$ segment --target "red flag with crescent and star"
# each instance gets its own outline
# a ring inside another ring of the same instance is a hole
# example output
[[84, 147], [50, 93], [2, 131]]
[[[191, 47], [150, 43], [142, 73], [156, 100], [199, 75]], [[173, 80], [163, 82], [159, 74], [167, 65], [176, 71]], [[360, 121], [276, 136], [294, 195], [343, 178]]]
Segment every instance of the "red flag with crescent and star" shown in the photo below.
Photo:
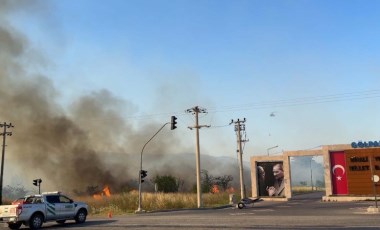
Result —
[[338, 152], [331, 152], [330, 154], [331, 172], [332, 180], [333, 194], [338, 195], [347, 195], [348, 193], [347, 183], [346, 168], [345, 155], [344, 151], [340, 151]]

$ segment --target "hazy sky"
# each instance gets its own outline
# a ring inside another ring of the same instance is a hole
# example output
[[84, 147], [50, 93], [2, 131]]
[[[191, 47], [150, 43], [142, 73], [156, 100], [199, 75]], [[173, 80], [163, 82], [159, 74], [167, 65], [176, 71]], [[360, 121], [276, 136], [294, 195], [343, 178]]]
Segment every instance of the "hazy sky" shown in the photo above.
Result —
[[360, 140], [367, 141], [380, 139], [380, 64], [380, 1], [330, 0], [326, 1], [298, 0], [227, 1], [219, 0], [134, 0], [52, 0], [47, 1], [36, 1], [34, 5], [15, 11], [7, 17], [9, 23], [27, 38], [31, 50], [39, 52], [31, 61], [40, 63], [28, 66], [27, 70], [34, 73], [42, 73], [51, 80], [58, 93], [58, 100], [63, 108], [70, 106], [77, 97], [104, 89], [120, 100], [129, 102], [130, 109], [121, 111], [122, 115], [137, 128], [155, 122], [157, 126], [145, 131], [147, 140], [173, 115], [178, 116], [178, 128], [171, 132], [168, 126], [162, 135], [172, 132], [183, 143], [177, 152], [194, 151], [195, 132], [187, 128], [194, 125], [194, 116], [184, 111], [198, 105], [209, 112], [200, 116], [200, 124], [212, 126], [200, 130], [201, 154], [236, 157], [236, 137], [233, 126], [229, 126], [231, 119], [246, 118], [247, 142], [244, 149], [244, 156], [247, 161], [250, 156], [266, 154], [268, 148], [278, 145], [271, 153], [275, 154], [283, 150], [301, 150], [329, 144], [345, 144]]

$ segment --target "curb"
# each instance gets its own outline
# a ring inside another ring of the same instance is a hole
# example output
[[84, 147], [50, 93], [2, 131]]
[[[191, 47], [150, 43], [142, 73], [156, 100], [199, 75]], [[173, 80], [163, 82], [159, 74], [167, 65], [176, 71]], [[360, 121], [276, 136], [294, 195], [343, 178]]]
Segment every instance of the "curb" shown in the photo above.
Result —
[[[229, 205], [226, 205], [214, 207], [194, 208], [175, 209], [161, 210], [146, 211], [145, 213], [151, 213], [168, 212], [183, 211], [187, 211], [192, 210], [192, 211], [199, 210], [211, 210], [222, 209], [231, 207], [235, 207], [234, 206], [233, 204]], [[137, 213], [135, 214], [139, 214], [141, 213]]]

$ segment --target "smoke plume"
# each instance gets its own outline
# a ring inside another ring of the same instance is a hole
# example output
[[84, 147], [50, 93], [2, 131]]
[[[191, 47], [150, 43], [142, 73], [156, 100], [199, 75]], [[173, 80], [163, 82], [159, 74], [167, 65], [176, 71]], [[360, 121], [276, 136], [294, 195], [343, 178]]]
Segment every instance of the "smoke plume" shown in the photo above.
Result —
[[[32, 65], [44, 65], [44, 63], [32, 63], [31, 50], [26, 37], [9, 23], [6, 18], [12, 11], [21, 7], [25, 7], [35, 1], [14, 1], [2, 0], [0, 4], [0, 100], [1, 110], [0, 114], [1, 122], [12, 123], [15, 127], [9, 130], [13, 132], [12, 137], [7, 137], [6, 160], [4, 174], [14, 174], [21, 177], [31, 184], [32, 179], [43, 178], [42, 186], [43, 190], [84, 191], [90, 186], [103, 186], [108, 185], [112, 191], [120, 191], [126, 187], [136, 188], [140, 159], [141, 148], [162, 124], [151, 121], [139, 121], [139, 126], [132, 120], [124, 119], [125, 115], [132, 116], [137, 112], [138, 106], [131, 102], [117, 98], [105, 89], [92, 92], [75, 99], [68, 107], [64, 107], [58, 102], [60, 93], [49, 77], [39, 73], [31, 73], [28, 67]], [[163, 132], [149, 147], [149, 157], [144, 156], [144, 169], [148, 170], [148, 175], [152, 177], [156, 174], [168, 174], [184, 179], [187, 187], [192, 186], [195, 182], [195, 162], [194, 155], [184, 154], [185, 147], [172, 132]], [[233, 175], [236, 183], [238, 180], [238, 169], [235, 161], [230, 162], [212, 157], [204, 158], [202, 167], [214, 175]]]

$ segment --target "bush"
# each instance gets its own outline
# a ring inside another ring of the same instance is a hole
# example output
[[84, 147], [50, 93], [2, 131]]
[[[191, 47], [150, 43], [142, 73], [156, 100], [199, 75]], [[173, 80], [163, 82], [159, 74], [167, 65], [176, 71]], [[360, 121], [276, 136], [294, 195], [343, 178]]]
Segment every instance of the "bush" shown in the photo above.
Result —
[[169, 193], [173, 193], [178, 192], [179, 186], [179, 178], [178, 180], [174, 177], [169, 175], [163, 176], [156, 175], [156, 177], [151, 181], [156, 184], [157, 184], [157, 191], [160, 192]]

